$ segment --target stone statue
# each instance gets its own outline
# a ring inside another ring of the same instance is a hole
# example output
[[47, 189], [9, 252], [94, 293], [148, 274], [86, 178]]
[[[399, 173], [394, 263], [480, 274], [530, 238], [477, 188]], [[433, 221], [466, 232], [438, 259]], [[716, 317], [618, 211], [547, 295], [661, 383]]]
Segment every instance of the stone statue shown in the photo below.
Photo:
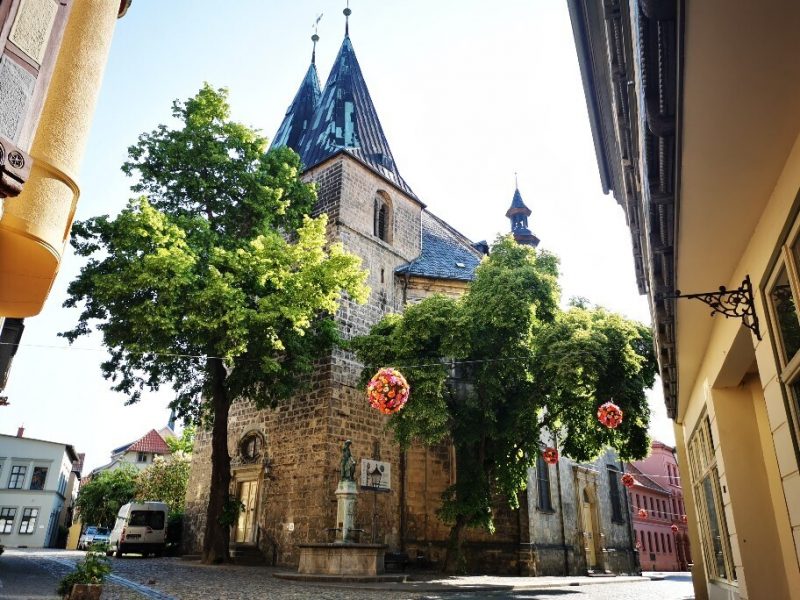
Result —
[[352, 441], [348, 439], [344, 443], [342, 450], [340, 481], [355, 481], [355, 476], [356, 462], [352, 455], [350, 448]]

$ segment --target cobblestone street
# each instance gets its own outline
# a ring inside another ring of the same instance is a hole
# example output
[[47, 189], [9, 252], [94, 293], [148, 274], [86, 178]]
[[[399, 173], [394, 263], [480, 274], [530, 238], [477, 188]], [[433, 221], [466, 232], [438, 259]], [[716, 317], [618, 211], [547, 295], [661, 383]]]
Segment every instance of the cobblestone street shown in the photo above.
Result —
[[[484, 598], [515, 600], [641, 600], [646, 599], [669, 600], [689, 600], [693, 597], [690, 577], [686, 573], [658, 574], [654, 580], [639, 579], [616, 583], [613, 579], [602, 579], [598, 584], [583, 578], [563, 578], [469, 577], [436, 581], [411, 582], [400, 587], [385, 584], [322, 586], [284, 581], [273, 577], [276, 569], [261, 567], [223, 566], [207, 566], [174, 558], [149, 559], [126, 557], [112, 560], [113, 574], [104, 587], [103, 600], [231, 600], [265, 598], [272, 600], [357, 600], [378, 598], [389, 600], [455, 600]], [[57, 598], [54, 590], [57, 582], [81, 556], [82, 552], [17, 550], [8, 550], [0, 559], [0, 598], [11, 600]], [[545, 589], [533, 589], [541, 586], [550, 586]]]

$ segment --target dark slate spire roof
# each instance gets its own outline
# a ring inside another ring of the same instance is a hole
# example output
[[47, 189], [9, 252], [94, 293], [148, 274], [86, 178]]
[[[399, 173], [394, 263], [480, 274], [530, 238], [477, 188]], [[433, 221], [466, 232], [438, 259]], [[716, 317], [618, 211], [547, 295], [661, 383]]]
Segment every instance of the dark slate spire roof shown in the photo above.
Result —
[[479, 264], [483, 255], [481, 251], [474, 247], [471, 241], [440, 219], [427, 210], [423, 210], [421, 216], [422, 242], [420, 256], [409, 263], [396, 269], [397, 273], [437, 279], [447, 279], [465, 281], [472, 281], [475, 276], [475, 270]]
[[510, 218], [512, 214], [524, 212], [528, 217], [532, 214], [529, 208], [525, 204], [523, 200], [520, 192], [518, 188], [515, 191], [512, 201], [511, 207], [507, 210], [506, 216]]
[[319, 103], [321, 91], [314, 58], [312, 53], [312, 62], [292, 102], [288, 108], [285, 116], [272, 142], [271, 147], [287, 146], [298, 152], [303, 134], [310, 128], [315, 111]]
[[297, 150], [306, 168], [311, 168], [341, 151], [346, 152], [371, 168], [415, 199], [417, 197], [399, 173], [366, 85], [349, 36], [346, 35], [332, 68], [316, 110], [310, 129], [303, 135]]

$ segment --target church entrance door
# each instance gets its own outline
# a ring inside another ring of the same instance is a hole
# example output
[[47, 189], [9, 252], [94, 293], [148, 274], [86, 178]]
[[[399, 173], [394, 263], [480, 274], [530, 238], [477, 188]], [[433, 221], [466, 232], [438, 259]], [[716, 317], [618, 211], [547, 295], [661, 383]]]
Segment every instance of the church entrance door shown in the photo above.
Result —
[[597, 564], [596, 545], [596, 532], [594, 526], [594, 520], [593, 518], [594, 508], [585, 489], [583, 495], [582, 517], [583, 521], [584, 541], [586, 551], [587, 567], [589, 569], [595, 568]]
[[237, 481], [237, 497], [243, 506], [239, 514], [234, 534], [234, 542], [247, 544], [255, 542], [254, 536], [258, 482], [254, 480]]

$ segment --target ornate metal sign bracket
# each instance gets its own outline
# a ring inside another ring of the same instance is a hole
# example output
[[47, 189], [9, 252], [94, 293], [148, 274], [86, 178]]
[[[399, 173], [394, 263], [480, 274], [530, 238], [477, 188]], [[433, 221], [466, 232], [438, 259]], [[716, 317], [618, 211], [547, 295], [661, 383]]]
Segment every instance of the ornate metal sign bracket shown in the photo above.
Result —
[[675, 294], [666, 298], [677, 298], [698, 299], [712, 308], [711, 315], [722, 314], [727, 318], [732, 317], [741, 318], [744, 325], [754, 333], [759, 341], [762, 340], [759, 327], [759, 321], [755, 311], [751, 280], [748, 273], [743, 281], [741, 286], [734, 290], [727, 290], [725, 286], [720, 286], [719, 291], [690, 294], [681, 294], [680, 290], [676, 290]]

